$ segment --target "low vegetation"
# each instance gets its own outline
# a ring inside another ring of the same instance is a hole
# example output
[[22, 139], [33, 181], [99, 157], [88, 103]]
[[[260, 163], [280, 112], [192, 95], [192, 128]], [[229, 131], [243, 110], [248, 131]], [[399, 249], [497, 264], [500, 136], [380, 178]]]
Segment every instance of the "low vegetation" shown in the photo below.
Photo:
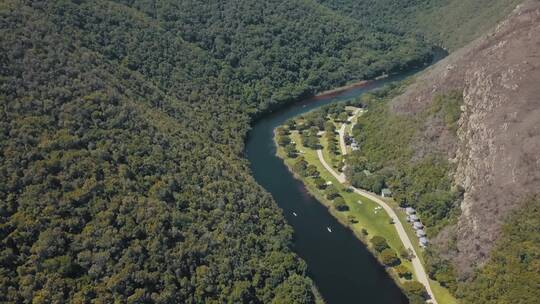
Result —
[[347, 168], [346, 173], [352, 185], [378, 193], [385, 187], [391, 188], [394, 200], [402, 206], [411, 206], [416, 208], [422, 221], [427, 228], [428, 234], [433, 236], [451, 221], [457, 217], [459, 210], [458, 206], [461, 194], [458, 189], [453, 189], [449, 173], [453, 170], [451, 164], [446, 160], [445, 156], [434, 153], [428, 154], [419, 159], [413, 159], [415, 148], [415, 138], [419, 134], [422, 124], [428, 117], [443, 120], [449, 128], [454, 129], [460, 113], [461, 95], [456, 92], [437, 96], [432, 106], [421, 114], [414, 117], [395, 114], [388, 109], [387, 101], [401, 92], [403, 85], [386, 88], [375, 93], [366, 95], [361, 102], [367, 105], [369, 110], [359, 118], [353, 130], [353, 137], [360, 146], [360, 150], [352, 152], [347, 159]]
[[339, 11], [358, 20], [368, 26], [395, 33], [412, 33], [425, 36], [426, 38], [439, 44], [450, 50], [454, 50], [464, 45], [492, 28], [519, 4], [521, 0], [428, 0], [422, 1], [412, 0], [320, 0], [318, 1], [328, 7]]
[[523, 208], [513, 214], [508, 220], [503, 229], [502, 235], [492, 251], [492, 255], [485, 265], [480, 268], [469, 281], [462, 283], [457, 293], [463, 299], [463, 303], [478, 304], [531, 303], [536, 303], [540, 297], [540, 290], [538, 286], [540, 278], [540, 198], [531, 198]]

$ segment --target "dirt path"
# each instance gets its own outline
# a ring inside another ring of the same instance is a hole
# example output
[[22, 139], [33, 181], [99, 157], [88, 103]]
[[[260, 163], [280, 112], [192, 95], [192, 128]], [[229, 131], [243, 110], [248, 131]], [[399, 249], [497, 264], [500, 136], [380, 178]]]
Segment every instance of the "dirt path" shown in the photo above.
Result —
[[[402, 224], [394, 210], [384, 201], [377, 195], [373, 193], [353, 187], [351, 187], [354, 192], [376, 202], [378, 204], [383, 208], [393, 221], [397, 232], [405, 248], [410, 250], [415, 257], [411, 260], [417, 280], [424, 285], [428, 293], [431, 298], [429, 302], [431, 303], [438, 304], [430, 287], [428, 276], [422, 264], [419, 259], [410, 239], [407, 234]], [[336, 172], [324, 159], [322, 150], [317, 150], [317, 154], [320, 161], [327, 171], [331, 173], [340, 183], [345, 184], [346, 182], [345, 174]], [[340, 139], [341, 137], [341, 131], [340, 133]]]

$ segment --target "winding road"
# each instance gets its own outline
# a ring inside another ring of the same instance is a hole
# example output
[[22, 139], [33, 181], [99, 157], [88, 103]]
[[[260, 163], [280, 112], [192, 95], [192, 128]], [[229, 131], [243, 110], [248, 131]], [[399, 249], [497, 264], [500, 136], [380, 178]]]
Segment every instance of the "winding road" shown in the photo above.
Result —
[[[402, 224], [394, 210], [383, 200], [377, 194], [360, 189], [351, 186], [354, 192], [367, 198], [375, 202], [383, 208], [393, 221], [397, 232], [405, 248], [411, 251], [414, 256], [411, 260], [417, 280], [424, 285], [431, 299], [428, 301], [431, 303], [437, 304], [437, 302], [430, 286], [428, 276], [424, 267], [418, 257], [413, 245]], [[323, 156], [322, 150], [317, 150], [317, 153], [319, 160], [326, 170], [334, 176], [340, 183], [345, 184], [346, 182], [345, 174], [336, 172], [325, 160]], [[339, 131], [341, 151], [344, 156], [347, 153], [344, 139], [346, 127], [346, 124], [343, 124]], [[360, 110], [357, 110], [355, 114], [349, 118], [350, 122]]]

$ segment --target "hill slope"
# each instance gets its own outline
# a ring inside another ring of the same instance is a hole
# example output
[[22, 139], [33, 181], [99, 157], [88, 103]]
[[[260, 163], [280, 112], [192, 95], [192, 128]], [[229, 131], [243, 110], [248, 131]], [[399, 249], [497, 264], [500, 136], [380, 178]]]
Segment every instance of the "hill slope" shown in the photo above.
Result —
[[[540, 90], [540, 1], [525, 1], [494, 29], [451, 55], [400, 87], [390, 88], [364, 98], [370, 109], [360, 120], [355, 130], [355, 136], [362, 146], [360, 155], [367, 164], [351, 161], [352, 174], [361, 181], [365, 177], [358, 173], [366, 167], [394, 190], [396, 200], [401, 204], [416, 206], [434, 245], [426, 254], [431, 265], [429, 274], [471, 303], [504, 303], [511, 297], [513, 302], [527, 303], [536, 296], [534, 288], [522, 288], [528, 284], [538, 284], [538, 277], [528, 271], [537, 268], [538, 256], [532, 252], [538, 247], [538, 239], [535, 235], [536, 226], [530, 214], [537, 213], [539, 199], [532, 199], [540, 190], [540, 102], [538, 98]], [[498, 277], [503, 274], [508, 277], [502, 280]], [[523, 278], [528, 278], [527, 284], [523, 283]]]
[[306, 276], [306, 266], [289, 248], [293, 234], [272, 198], [252, 180], [242, 155], [243, 141], [252, 116], [278, 104], [357, 78], [369, 77], [419, 64], [430, 57], [430, 48], [417, 39], [360, 28], [360, 24], [308, 1], [268, 1], [263, 3], [247, 1], [181, 1], [34, 1], [9, 0], [0, 5], [0, 302], [155, 302], [210, 303], [241, 302], [268, 303], [274, 300], [290, 303], [313, 303], [312, 283]]
[[390, 32], [407, 32], [424, 36], [428, 39], [452, 51], [462, 47], [490, 29], [507, 16], [521, 0], [392, 0], [318, 0], [324, 5], [362, 22], [367, 26]]

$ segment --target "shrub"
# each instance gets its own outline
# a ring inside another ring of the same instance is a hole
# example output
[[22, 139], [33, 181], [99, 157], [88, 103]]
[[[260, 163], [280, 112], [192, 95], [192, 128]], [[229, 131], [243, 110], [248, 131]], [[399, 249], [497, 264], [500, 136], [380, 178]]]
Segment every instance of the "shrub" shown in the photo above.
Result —
[[284, 126], [279, 126], [281, 127], [276, 128], [276, 134], [283, 136], [288, 135], [290, 134], [288, 129], [283, 127]]
[[405, 249], [406, 248], [401, 248], [399, 252], [400, 257], [404, 259], [410, 260], [411, 258], [409, 250]]
[[295, 163], [293, 167], [293, 170], [303, 176], [305, 176], [308, 163], [306, 162], [304, 158], [299, 158]]
[[296, 146], [293, 144], [289, 144], [284, 148], [286, 153], [288, 157], [293, 158], [297, 157], [297, 153]]
[[410, 281], [408, 282], [404, 282], [402, 286], [409, 297], [421, 297], [422, 299], [426, 299], [428, 295], [424, 286], [424, 285], [417, 281]]
[[316, 166], [310, 164], [310, 165], [307, 166], [306, 171], [307, 176], [312, 177], [319, 177], [320, 174]]
[[380, 254], [380, 258], [383, 264], [387, 266], [395, 266], [399, 264], [400, 262], [400, 260], [394, 250], [387, 248], [388, 249], [384, 249]]
[[397, 274], [400, 278], [404, 278], [408, 280], [409, 280], [412, 278], [412, 274], [410, 270], [405, 266], [402, 263], [394, 268]]
[[278, 145], [283, 146], [283, 147], [291, 143], [291, 140], [289, 136], [285, 135], [278, 135], [277, 141], [278, 143]]
[[338, 196], [334, 201], [334, 207], [339, 211], [345, 211], [349, 210], [349, 208], [347, 204], [346, 205], [344, 198], [340, 196]]
[[327, 185], [326, 184], [325, 180], [319, 177], [314, 179], [315, 186], [319, 189], [325, 189]]
[[374, 236], [370, 241], [376, 251], [381, 252], [389, 247], [385, 238], [380, 236]]
[[326, 188], [325, 192], [327, 199], [328, 199], [332, 200], [338, 196], [339, 196], [339, 193], [337, 189], [334, 185], [330, 185]]

